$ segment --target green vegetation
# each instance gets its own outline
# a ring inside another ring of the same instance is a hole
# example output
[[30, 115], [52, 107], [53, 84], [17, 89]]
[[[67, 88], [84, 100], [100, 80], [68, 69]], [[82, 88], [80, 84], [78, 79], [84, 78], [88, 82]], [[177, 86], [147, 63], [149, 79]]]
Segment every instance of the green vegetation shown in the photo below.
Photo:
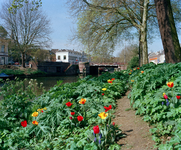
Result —
[[[102, 150], [112, 149], [117, 150], [121, 148], [116, 142], [116, 138], [122, 138], [123, 134], [117, 125], [111, 120], [114, 116], [116, 105], [116, 99], [121, 98], [130, 87], [131, 91], [129, 95], [131, 106], [127, 111], [131, 109], [135, 109], [137, 115], [143, 116], [143, 120], [149, 123], [152, 127], [150, 131], [157, 147], [162, 150], [180, 149], [181, 145], [181, 121], [180, 117], [181, 111], [181, 63], [173, 64], [161, 64], [157, 65], [150, 63], [138, 68], [134, 68], [124, 71], [111, 73], [106, 73], [96, 78], [89, 76], [82, 79], [77, 82], [64, 84], [60, 81], [47, 92], [43, 90], [43, 94], [39, 95], [42, 85], [40, 89], [33, 79], [26, 89], [20, 81], [7, 82], [1, 89], [0, 95], [3, 96], [0, 107], [2, 111], [0, 115], [0, 146], [2, 150], [11, 149], [33, 149], [37, 150], [42, 149], [59, 149], [66, 150], [70, 149], [87, 150], [95, 149]], [[167, 138], [171, 140], [166, 141]]]
[[38, 70], [34, 70], [30, 68], [27, 68], [22, 70], [17, 68], [18, 69], [2, 69], [1, 68], [0, 73], [4, 73], [8, 75], [16, 75], [14, 76], [23, 75], [32, 75], [41, 74], [45, 74], [47, 73]]
[[[180, 116], [181, 112], [181, 102], [180, 98], [181, 94], [181, 63], [175, 64], [162, 64], [156, 65], [152, 63], [145, 65], [139, 69], [133, 70], [130, 76], [130, 81], [131, 89], [130, 98], [132, 107], [136, 110], [136, 114], [143, 116], [143, 120], [148, 122], [154, 127], [150, 131], [152, 134], [153, 139], [157, 144], [159, 149], [164, 150], [168, 150], [177, 149], [181, 148], [181, 136], [180, 132], [181, 122]], [[171, 140], [166, 142], [166, 144], [162, 144], [166, 141], [161, 140], [163, 135], [165, 138], [171, 138]], [[142, 74], [141, 71], [145, 71]]]
[[[61, 82], [57, 82], [57, 85], [53, 87], [47, 92], [45, 92], [41, 95], [37, 95], [38, 87], [35, 88], [33, 85], [38, 85], [32, 82], [28, 83], [31, 84], [25, 89], [21, 81], [8, 82], [1, 88], [2, 92], [0, 94], [3, 98], [0, 108], [2, 112], [0, 115], [0, 146], [2, 150], [11, 149], [33, 149], [37, 150], [42, 149], [62, 149], [60, 150], [76, 149], [85, 150], [98, 149], [102, 150], [107, 149], [114, 149], [119, 150], [120, 146], [116, 142], [116, 138], [124, 136], [118, 126], [114, 124], [111, 120], [116, 107], [116, 100], [126, 93], [128, 87], [126, 84], [129, 76], [121, 72], [117, 72], [112, 74], [108, 73], [102, 75], [97, 78], [87, 77], [74, 83], [69, 83], [61, 85]], [[113, 83], [108, 83], [109, 78]]]

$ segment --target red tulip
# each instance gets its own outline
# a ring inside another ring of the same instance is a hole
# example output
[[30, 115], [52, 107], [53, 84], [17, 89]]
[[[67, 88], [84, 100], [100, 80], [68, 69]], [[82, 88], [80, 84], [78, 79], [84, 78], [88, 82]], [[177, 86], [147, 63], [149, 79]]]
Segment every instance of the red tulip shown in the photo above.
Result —
[[97, 125], [98, 126], [94, 126], [93, 129], [94, 133], [97, 134], [99, 133], [99, 126]]
[[71, 112], [72, 117], [75, 113], [76, 112]]
[[68, 118], [71, 120], [74, 118], [70, 117]]
[[78, 121], [82, 121], [83, 119], [83, 117], [82, 116], [78, 116], [77, 119]]
[[168, 97], [165, 93], [164, 98], [167, 99], [168, 99]]
[[68, 102], [65, 104], [69, 107], [74, 103]]
[[168, 87], [172, 88], [174, 85], [174, 83], [172, 82], [168, 82], [167, 85]]
[[113, 80], [115, 80], [115, 78], [110, 79]]
[[137, 70], [141, 69], [139, 68], [138, 66]]
[[112, 125], [115, 126], [115, 122], [113, 122]]
[[102, 95], [105, 95], [103, 92]]
[[176, 96], [177, 99], [180, 99], [181, 96]]
[[25, 127], [27, 126], [27, 121], [25, 120], [26, 121], [22, 121], [21, 124], [24, 128]]
[[108, 110], [112, 109], [112, 106], [110, 104], [109, 107], [104, 106], [105, 112], [110, 111]]

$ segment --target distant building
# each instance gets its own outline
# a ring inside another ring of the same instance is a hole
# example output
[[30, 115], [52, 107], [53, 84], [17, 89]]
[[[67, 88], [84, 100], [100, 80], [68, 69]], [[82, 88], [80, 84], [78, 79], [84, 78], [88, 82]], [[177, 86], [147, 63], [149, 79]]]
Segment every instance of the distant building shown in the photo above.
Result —
[[163, 63], [165, 62], [165, 57], [164, 50], [156, 52], [153, 52], [148, 54], [149, 63], [152, 62], [156, 64]]
[[5, 39], [0, 38], [0, 65], [3, 65], [8, 64], [8, 43], [9, 41]]
[[79, 62], [84, 62], [88, 61], [87, 54], [86, 54], [83, 52], [74, 51], [74, 50], [61, 49], [61, 50], [56, 51], [56, 62], [67, 62], [75, 64]]

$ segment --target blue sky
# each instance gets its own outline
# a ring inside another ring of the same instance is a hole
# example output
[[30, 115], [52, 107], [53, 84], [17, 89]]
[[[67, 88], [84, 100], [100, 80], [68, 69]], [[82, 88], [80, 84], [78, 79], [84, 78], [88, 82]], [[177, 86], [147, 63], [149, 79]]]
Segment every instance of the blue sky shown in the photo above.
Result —
[[[81, 46], [81, 45], [75, 43], [71, 43], [70, 40], [73, 35], [73, 31], [76, 30], [75, 18], [73, 18], [69, 15], [68, 8], [66, 4], [66, 1], [68, 0], [42, 0], [43, 4], [42, 5], [43, 12], [44, 11], [48, 17], [49, 20], [50, 18], [52, 32], [50, 36], [50, 37], [52, 41], [51, 49], [73, 49], [77, 51], [83, 50]], [[148, 51], [158, 51], [163, 49], [162, 43], [161, 41], [161, 37], [156, 37], [151, 44], [148, 44]], [[118, 47], [114, 53], [114, 56], [118, 56], [116, 55], [125, 47], [117, 46]], [[0, 5], [4, 2], [8, 0], [0, 0]], [[179, 40], [181, 39], [179, 35]], [[1, 9], [1, 5], [0, 7]]]

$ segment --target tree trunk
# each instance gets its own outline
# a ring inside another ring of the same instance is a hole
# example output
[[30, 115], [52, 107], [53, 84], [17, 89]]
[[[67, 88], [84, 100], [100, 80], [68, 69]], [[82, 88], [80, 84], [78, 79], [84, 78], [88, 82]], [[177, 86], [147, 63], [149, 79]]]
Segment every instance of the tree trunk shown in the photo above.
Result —
[[[141, 31], [139, 28], [139, 67], [141, 67], [143, 63], [142, 50], [143, 52], [142, 48], [141, 35]], [[143, 20], [143, 7], [140, 7], [140, 11], [141, 21]], [[144, 4], [144, 0], [140, 0], [140, 5], [143, 6]]]
[[142, 50], [143, 52], [142, 48], [141, 35], [141, 30], [139, 30], [139, 67], [141, 67], [143, 63]]
[[144, 0], [143, 14], [142, 21], [142, 26], [140, 30], [141, 34], [140, 40], [141, 42], [140, 41], [142, 48], [142, 61], [140, 66], [144, 65], [142, 64], [147, 64], [148, 62], [148, 53], [147, 38], [147, 24], [148, 12], [148, 8], [149, 0]]
[[160, 32], [162, 40], [162, 42], [164, 50], [166, 63], [176, 63], [181, 61], [181, 50], [175, 25], [170, 0], [153, 0], [155, 1], [157, 16]]
[[26, 53], [22, 52], [22, 67], [25, 68], [25, 54]]

